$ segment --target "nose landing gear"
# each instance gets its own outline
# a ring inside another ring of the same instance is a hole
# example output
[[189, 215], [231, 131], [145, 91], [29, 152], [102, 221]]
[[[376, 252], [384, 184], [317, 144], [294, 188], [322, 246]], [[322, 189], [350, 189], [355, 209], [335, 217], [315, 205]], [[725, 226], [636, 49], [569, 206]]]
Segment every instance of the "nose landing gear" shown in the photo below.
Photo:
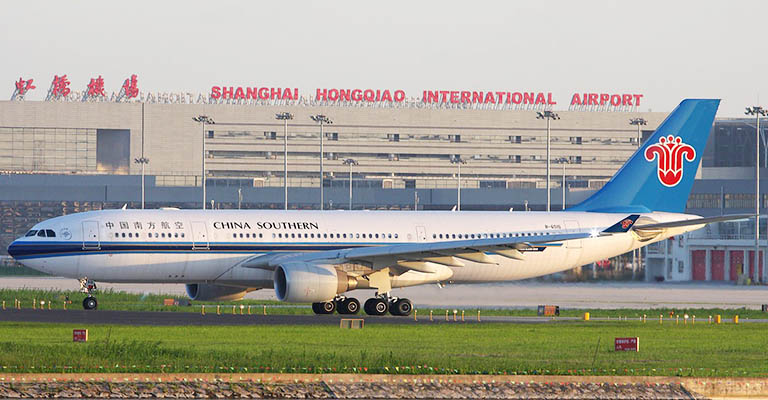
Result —
[[87, 297], [83, 301], [83, 308], [86, 310], [94, 310], [98, 308], [98, 303], [96, 299], [93, 295], [98, 289], [94, 281], [85, 277], [80, 279], [79, 278], [80, 288], [80, 292], [85, 293]]

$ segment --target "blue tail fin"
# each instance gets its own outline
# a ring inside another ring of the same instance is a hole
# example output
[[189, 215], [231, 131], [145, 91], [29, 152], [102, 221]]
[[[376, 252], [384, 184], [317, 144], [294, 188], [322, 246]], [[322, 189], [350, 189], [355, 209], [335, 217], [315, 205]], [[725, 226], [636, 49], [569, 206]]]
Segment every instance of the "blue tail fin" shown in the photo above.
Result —
[[569, 209], [576, 211], [613, 212], [631, 213], [657, 211], [683, 212], [719, 105], [720, 100], [700, 99], [686, 99], [669, 115], [650, 138], [631, 156], [629, 160], [611, 179], [604, 187], [581, 203]]

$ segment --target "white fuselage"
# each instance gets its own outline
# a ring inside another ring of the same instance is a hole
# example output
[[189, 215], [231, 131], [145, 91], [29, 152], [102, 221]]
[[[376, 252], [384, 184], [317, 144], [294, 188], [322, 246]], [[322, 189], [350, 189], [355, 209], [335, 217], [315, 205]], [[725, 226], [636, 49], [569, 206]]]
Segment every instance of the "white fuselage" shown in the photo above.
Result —
[[[37, 235], [20, 238], [8, 250], [24, 265], [51, 274], [74, 278], [88, 278], [101, 282], [186, 283], [213, 283], [254, 288], [272, 287], [272, 271], [256, 268], [244, 268], [238, 264], [255, 255], [276, 252], [301, 252], [406, 243], [433, 242], [518, 235], [534, 236], [544, 234], [587, 232], [593, 234], [589, 238], [568, 241], [558, 247], [548, 247], [543, 251], [526, 252], [521, 260], [490, 254], [497, 264], [466, 261], [462, 267], [450, 267], [450, 272], [435, 280], [459, 283], [509, 281], [546, 275], [605, 259], [701, 227], [695, 226], [667, 229], [651, 240], [642, 242], [632, 232], [600, 236], [600, 232], [623, 218], [626, 214], [582, 212], [553, 212], [341, 211], [183, 210], [111, 210], [87, 212], [54, 218], [35, 225], [32, 230], [53, 230], [55, 237]], [[639, 217], [659, 222], [693, 218], [690, 214], [646, 213]], [[409, 286], [429, 282], [412, 277], [418, 272], [393, 278], [392, 287]]]

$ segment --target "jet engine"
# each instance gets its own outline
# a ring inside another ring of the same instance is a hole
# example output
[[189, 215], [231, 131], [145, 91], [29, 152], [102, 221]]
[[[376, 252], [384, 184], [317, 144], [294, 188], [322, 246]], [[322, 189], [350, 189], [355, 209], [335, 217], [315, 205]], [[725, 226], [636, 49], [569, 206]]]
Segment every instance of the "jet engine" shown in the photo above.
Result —
[[209, 284], [186, 284], [186, 291], [191, 300], [200, 301], [225, 301], [240, 300], [244, 297], [248, 290], [246, 288]]
[[274, 286], [277, 298], [282, 301], [293, 302], [320, 302], [332, 300], [336, 294], [345, 292], [357, 288], [358, 282], [356, 278], [348, 276], [345, 272], [336, 270], [332, 265], [319, 265], [302, 262], [280, 264], [274, 271]]

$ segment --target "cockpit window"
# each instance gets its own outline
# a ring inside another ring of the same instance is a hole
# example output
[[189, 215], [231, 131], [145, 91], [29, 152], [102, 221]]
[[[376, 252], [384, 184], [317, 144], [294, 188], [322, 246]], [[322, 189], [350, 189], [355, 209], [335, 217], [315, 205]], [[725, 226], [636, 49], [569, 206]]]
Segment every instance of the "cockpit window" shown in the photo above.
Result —
[[45, 237], [45, 230], [39, 230], [37, 234], [38, 237]]
[[29, 237], [34, 236], [37, 234], [37, 230], [31, 230], [29, 231], [28, 231], [26, 235], [25, 236], [25, 237]]
[[54, 231], [49, 229], [46, 229], [46, 236], [49, 237], [56, 237], [56, 235]]

